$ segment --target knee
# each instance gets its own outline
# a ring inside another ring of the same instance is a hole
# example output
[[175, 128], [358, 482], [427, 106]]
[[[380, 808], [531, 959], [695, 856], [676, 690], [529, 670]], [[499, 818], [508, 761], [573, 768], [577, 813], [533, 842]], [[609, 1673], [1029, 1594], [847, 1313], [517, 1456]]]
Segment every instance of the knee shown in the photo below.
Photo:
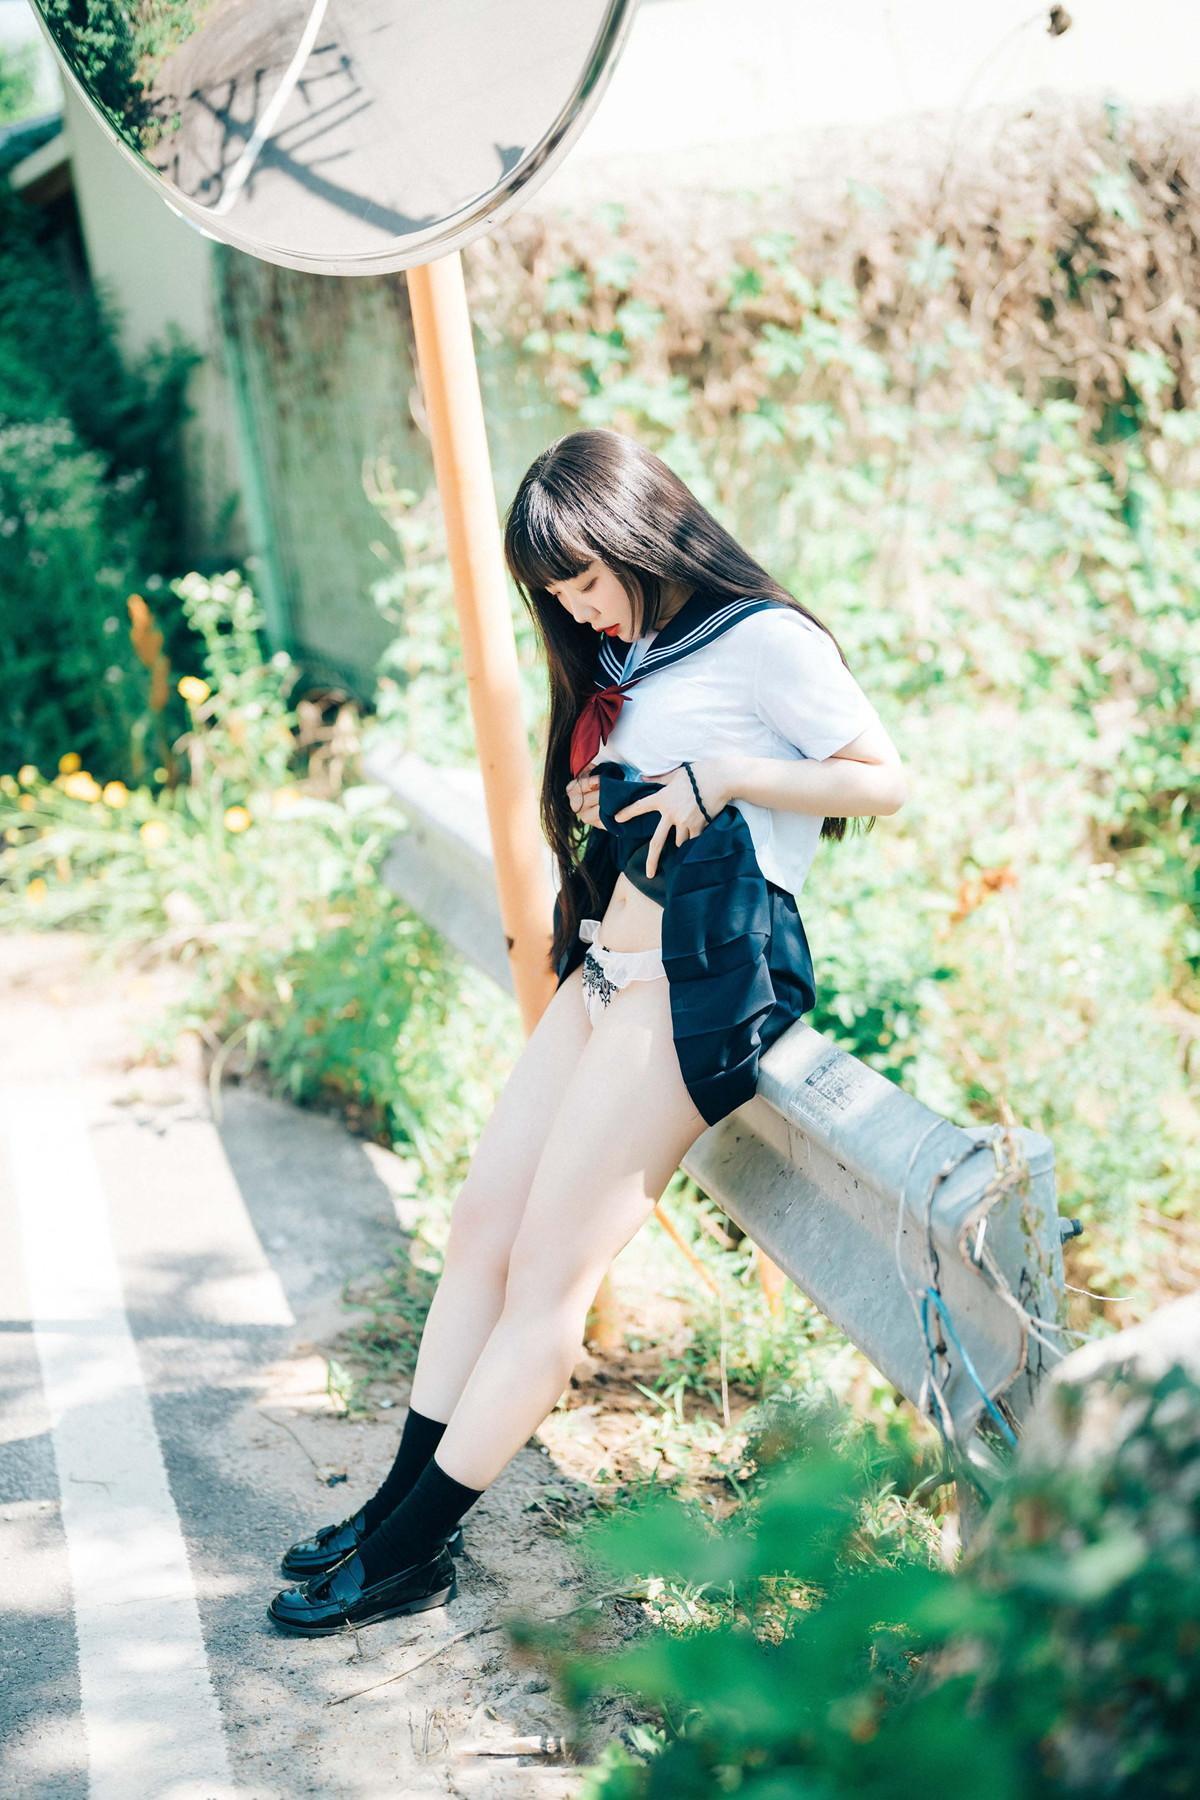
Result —
[[526, 1250], [519, 1237], [514, 1243], [505, 1278], [503, 1316], [511, 1322], [545, 1330], [549, 1336], [581, 1347], [588, 1313], [601, 1277], [584, 1268], [560, 1266], [546, 1257], [544, 1248]]
[[543, 1293], [534, 1293], [522, 1283], [507, 1285], [498, 1325], [510, 1344], [517, 1348], [529, 1365], [541, 1368], [561, 1368], [563, 1383], [586, 1352], [585, 1337], [591, 1299], [571, 1295], [552, 1301]]

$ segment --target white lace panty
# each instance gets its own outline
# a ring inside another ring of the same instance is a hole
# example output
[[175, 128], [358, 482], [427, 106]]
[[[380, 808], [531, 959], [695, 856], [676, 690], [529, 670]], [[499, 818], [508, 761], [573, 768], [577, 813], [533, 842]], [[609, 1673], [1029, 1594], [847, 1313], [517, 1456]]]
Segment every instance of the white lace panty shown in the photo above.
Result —
[[659, 950], [653, 948], [641, 951], [622, 951], [609, 949], [593, 943], [602, 921], [587, 917], [580, 922], [579, 935], [590, 946], [585, 955], [582, 972], [583, 998], [588, 1015], [593, 1024], [619, 991], [631, 981], [664, 978], [666, 973]]

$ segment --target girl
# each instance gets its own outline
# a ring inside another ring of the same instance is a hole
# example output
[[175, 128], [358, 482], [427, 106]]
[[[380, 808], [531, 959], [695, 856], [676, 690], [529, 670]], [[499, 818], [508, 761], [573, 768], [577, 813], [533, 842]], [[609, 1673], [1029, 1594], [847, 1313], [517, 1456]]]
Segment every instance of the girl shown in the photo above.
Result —
[[322, 1635], [443, 1603], [455, 1593], [453, 1553], [462, 1546], [461, 1519], [556, 1404], [579, 1357], [588, 1308], [609, 1265], [653, 1210], [684, 1155], [703, 1131], [754, 1095], [761, 1053], [815, 1002], [811, 958], [795, 901], [821, 835], [843, 837], [847, 818], [895, 813], [907, 792], [897, 751], [831, 637], [717, 522], [661, 459], [615, 430], [577, 431], [551, 444], [525, 473], [506, 519], [506, 564], [546, 646], [551, 692], [541, 816], [560, 873], [551, 953], [558, 985], [502, 1091], [453, 1208], [443, 1273], [424, 1327], [408, 1416], [392, 1471], [357, 1514], [290, 1548], [282, 1568], [303, 1582], [275, 1596], [268, 1612], [284, 1629]]

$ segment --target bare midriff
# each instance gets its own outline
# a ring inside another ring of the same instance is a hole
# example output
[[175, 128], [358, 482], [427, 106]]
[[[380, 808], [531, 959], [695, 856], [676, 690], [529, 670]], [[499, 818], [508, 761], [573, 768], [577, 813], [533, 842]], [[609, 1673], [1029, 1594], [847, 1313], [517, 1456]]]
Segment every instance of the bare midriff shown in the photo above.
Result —
[[661, 948], [662, 905], [642, 892], [622, 871], [618, 876], [595, 938], [596, 943], [606, 949], [629, 952]]

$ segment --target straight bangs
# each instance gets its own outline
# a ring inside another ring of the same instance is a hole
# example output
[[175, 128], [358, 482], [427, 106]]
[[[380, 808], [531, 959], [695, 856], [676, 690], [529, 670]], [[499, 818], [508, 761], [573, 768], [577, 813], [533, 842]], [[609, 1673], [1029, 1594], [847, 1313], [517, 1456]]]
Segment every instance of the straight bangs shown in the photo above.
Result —
[[554, 603], [547, 584], [575, 578], [600, 554], [587, 534], [584, 521], [573, 507], [544, 488], [532, 488], [510, 518], [505, 549], [509, 569], [515, 581], [524, 588], [530, 600], [543, 606]]

